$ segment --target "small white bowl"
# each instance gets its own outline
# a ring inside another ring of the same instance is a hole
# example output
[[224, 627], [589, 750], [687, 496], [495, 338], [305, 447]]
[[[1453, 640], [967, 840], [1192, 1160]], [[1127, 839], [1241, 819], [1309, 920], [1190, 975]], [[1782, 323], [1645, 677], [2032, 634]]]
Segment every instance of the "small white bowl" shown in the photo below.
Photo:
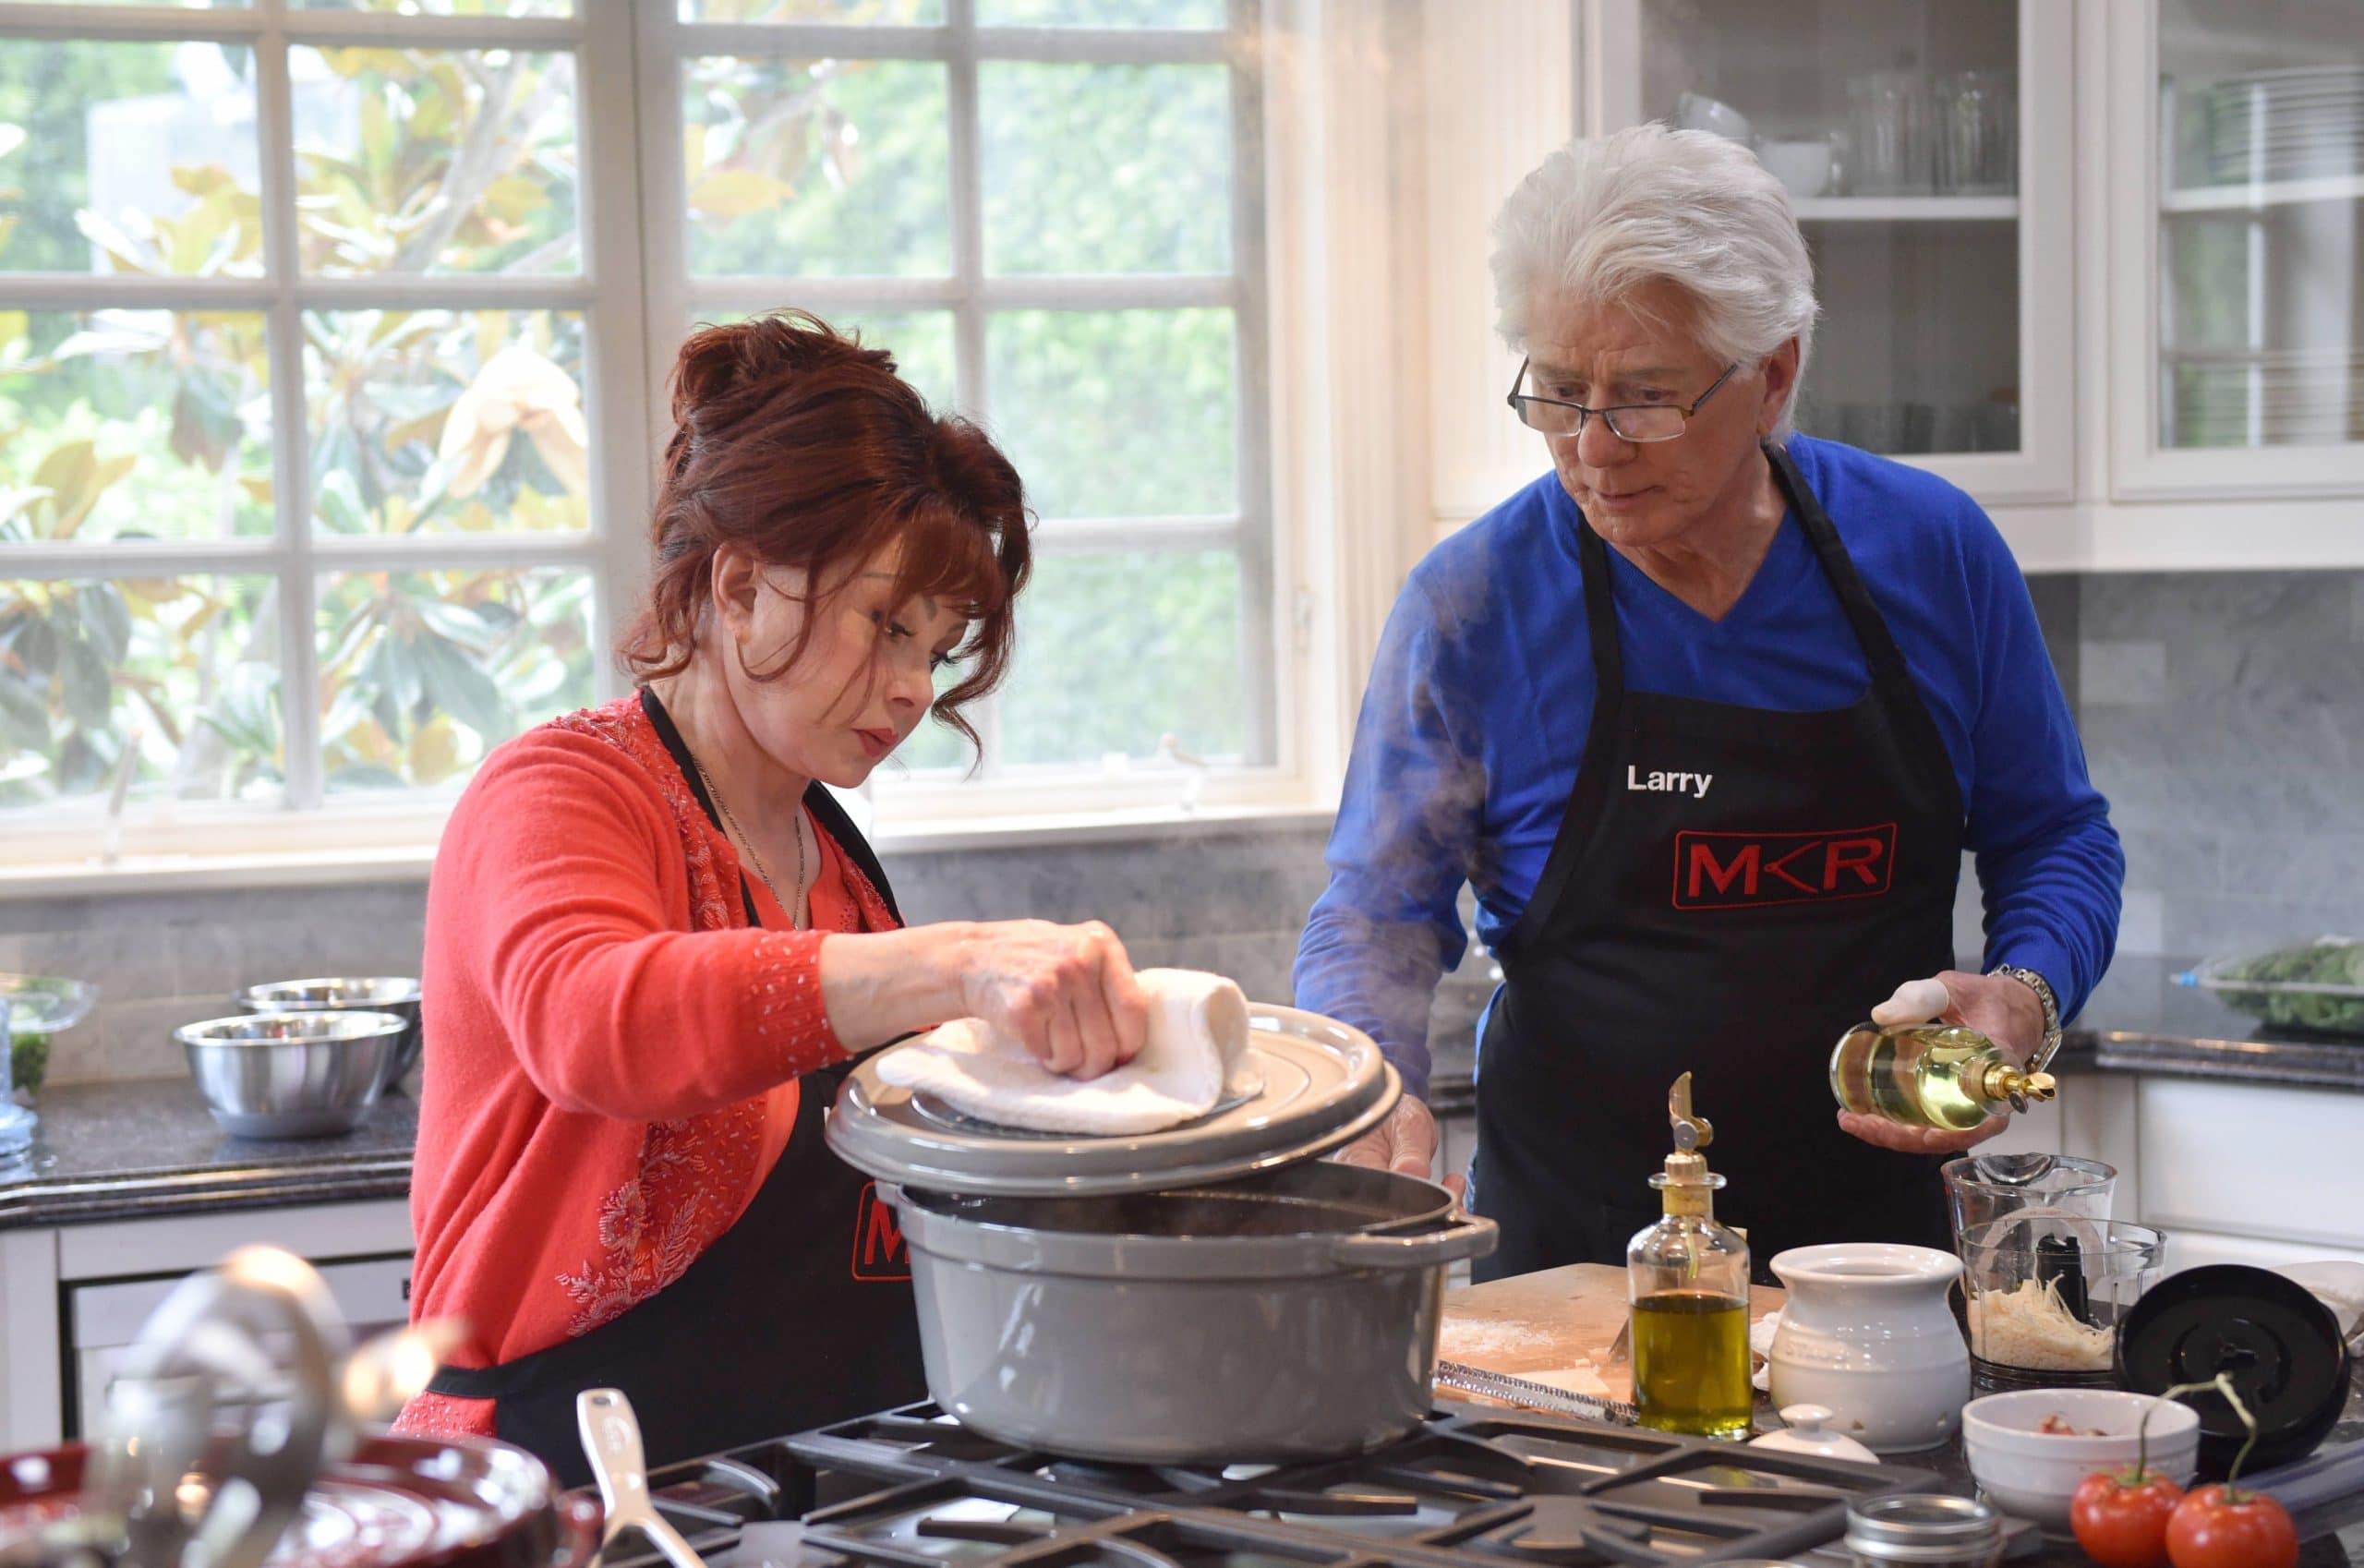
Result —
[[[2145, 1412], [2156, 1408], [2149, 1426], [2146, 1465], [2185, 1487], [2196, 1474], [2200, 1432], [2200, 1417], [2188, 1405], [2146, 1394], [2095, 1389], [2033, 1389], [1994, 1394], [1971, 1401], [1962, 1410], [1962, 1441], [1970, 1467], [1982, 1490], [2005, 1512], [2034, 1521], [2051, 1533], [2068, 1533], [2070, 1502], [2078, 1485], [2093, 1472], [2128, 1468], [2137, 1456], [2138, 1429]], [[2044, 1433], [2036, 1428], [2055, 1414], [2081, 1431], [2101, 1430], [2099, 1437]]]

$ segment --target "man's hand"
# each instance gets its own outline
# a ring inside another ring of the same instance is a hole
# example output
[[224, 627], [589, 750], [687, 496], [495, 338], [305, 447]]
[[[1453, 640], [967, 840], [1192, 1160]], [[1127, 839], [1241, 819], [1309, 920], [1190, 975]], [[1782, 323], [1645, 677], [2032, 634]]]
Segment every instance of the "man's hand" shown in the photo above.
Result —
[[[1387, 1119], [1333, 1156], [1342, 1163], [1433, 1179], [1440, 1140], [1435, 1118], [1424, 1102], [1408, 1095], [1402, 1096]], [[1459, 1173], [1446, 1175], [1443, 1184], [1458, 1203], [1463, 1198], [1466, 1179]]]
[[[1938, 1021], [1968, 1027], [1986, 1035], [2014, 1065], [2025, 1066], [2044, 1039], [2043, 1006], [2031, 987], [2007, 976], [1986, 976], [1948, 970], [1932, 978], [1904, 983], [1889, 999], [1873, 1009], [1872, 1021], [1884, 1027]], [[1960, 1132], [1905, 1126], [1881, 1118], [1840, 1110], [1837, 1117], [1843, 1131], [1876, 1146], [1911, 1153], [1932, 1154], [1960, 1152], [1999, 1134], [2008, 1125], [2008, 1111], [1991, 1116], [1979, 1127]]]

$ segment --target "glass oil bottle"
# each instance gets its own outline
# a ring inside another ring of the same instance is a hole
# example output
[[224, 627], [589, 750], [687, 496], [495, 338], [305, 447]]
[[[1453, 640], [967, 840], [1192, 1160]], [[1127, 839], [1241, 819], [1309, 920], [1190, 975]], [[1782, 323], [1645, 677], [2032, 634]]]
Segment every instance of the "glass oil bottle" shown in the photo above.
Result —
[[2053, 1099], [2057, 1088], [2049, 1073], [2025, 1072], [2009, 1062], [1983, 1032], [1959, 1026], [1918, 1025], [1886, 1028], [1865, 1022], [1850, 1030], [1836, 1045], [1829, 1065], [1830, 1084], [1839, 1104], [1847, 1110], [1909, 1126], [1963, 1131], [1981, 1126], [2000, 1104], [2023, 1111], [2030, 1104]]
[[1691, 1112], [1691, 1075], [1686, 1072], [1673, 1085], [1669, 1104], [1675, 1151], [1649, 1183], [1662, 1194], [1663, 1219], [1634, 1236], [1627, 1252], [1632, 1354], [1639, 1422], [1656, 1429], [1743, 1440], [1750, 1431], [1752, 1398], [1748, 1338], [1748, 1252], [1745, 1238], [1713, 1219], [1713, 1194], [1726, 1180], [1709, 1170], [1700, 1151], [1712, 1140], [1712, 1125]]

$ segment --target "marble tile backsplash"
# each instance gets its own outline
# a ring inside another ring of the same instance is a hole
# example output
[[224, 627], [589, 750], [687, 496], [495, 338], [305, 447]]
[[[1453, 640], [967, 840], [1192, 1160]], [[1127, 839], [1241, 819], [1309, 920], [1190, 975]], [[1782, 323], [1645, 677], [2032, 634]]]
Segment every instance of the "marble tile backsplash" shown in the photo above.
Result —
[[2120, 951], [2189, 959], [2329, 932], [2364, 934], [2364, 572], [2093, 574], [2076, 579], [2074, 595], [2038, 595], [2039, 613], [2072, 690], [2090, 766], [2125, 840], [2129, 872]]
[[[62, 1082], [182, 1075], [186, 1070], [174, 1026], [234, 1011], [230, 993], [247, 983], [331, 973], [416, 973], [423, 942], [426, 886], [413, 883], [208, 893], [0, 900], [0, 972], [61, 973], [97, 981], [104, 997], [90, 1019], [55, 1042], [50, 1078]], [[1140, 964], [1206, 968], [1234, 975], [1257, 1000], [1289, 1001], [1291, 963], [1305, 915], [1323, 884], [1323, 828], [1295, 828], [1143, 842], [890, 856], [886, 866], [911, 921], [1033, 917], [1066, 922], [1103, 919], [1119, 933]]]
[[[2104, 575], [2039, 578], [2032, 585], [2047, 642], [2078, 713], [2093, 775], [2112, 802], [2129, 858], [2122, 952], [2184, 959], [2327, 931], [2364, 932], [2364, 572]], [[171, 1027], [229, 1010], [228, 993], [251, 981], [335, 971], [415, 972], [423, 935], [424, 885], [411, 883], [197, 894], [0, 900], [0, 971], [68, 973], [98, 980], [106, 997], [90, 1020], [59, 1041], [52, 1073], [59, 1081], [176, 1075], [184, 1070]], [[1212, 968], [1234, 975], [1257, 999], [1287, 1002], [1295, 947], [1307, 911], [1324, 885], [1323, 828], [1299, 827], [1148, 841], [889, 856], [888, 869], [911, 919], [1104, 919], [1142, 963]], [[1956, 933], [1965, 959], [1979, 955], [1977, 890], [1967, 867]]]

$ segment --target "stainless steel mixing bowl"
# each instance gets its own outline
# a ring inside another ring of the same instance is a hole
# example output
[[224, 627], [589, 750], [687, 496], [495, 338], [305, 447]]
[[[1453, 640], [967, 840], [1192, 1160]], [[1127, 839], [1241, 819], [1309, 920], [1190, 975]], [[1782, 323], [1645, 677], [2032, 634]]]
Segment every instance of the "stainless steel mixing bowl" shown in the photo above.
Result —
[[353, 978], [330, 977], [271, 982], [247, 986], [233, 994], [233, 1004], [252, 1012], [286, 1012], [325, 1010], [374, 1010], [398, 1014], [408, 1020], [408, 1029], [389, 1059], [380, 1090], [392, 1090], [416, 1066], [423, 1047], [419, 1023], [421, 985], [416, 978], [386, 977]]
[[191, 1023], [173, 1031], [187, 1057], [192, 1077], [219, 1124], [234, 1135], [253, 1138], [297, 1138], [329, 1136], [351, 1130], [379, 1096], [390, 1058], [411, 1024], [404, 1016], [385, 1011], [319, 1010], [304, 1012], [253, 1013]]

